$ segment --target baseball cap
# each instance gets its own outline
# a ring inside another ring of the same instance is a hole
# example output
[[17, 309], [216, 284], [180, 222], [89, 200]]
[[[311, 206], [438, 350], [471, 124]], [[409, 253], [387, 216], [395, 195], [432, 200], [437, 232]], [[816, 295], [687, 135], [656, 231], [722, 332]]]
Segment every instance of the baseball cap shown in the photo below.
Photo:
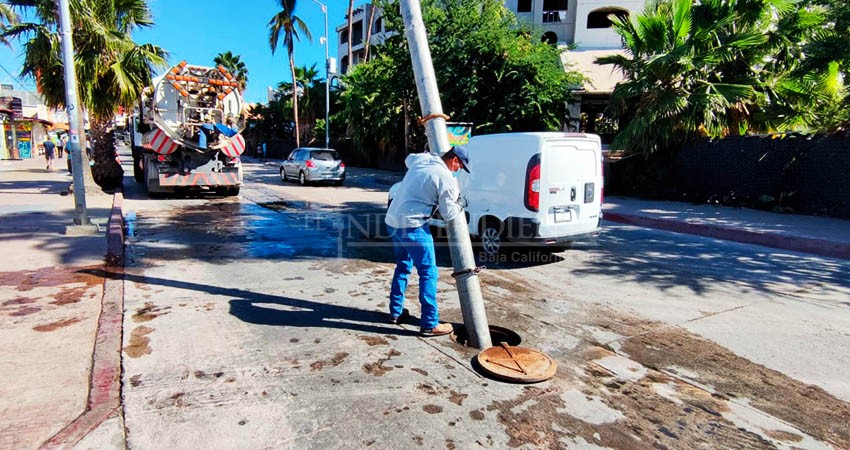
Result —
[[470, 173], [469, 167], [469, 159], [468, 152], [466, 148], [461, 146], [454, 146], [448, 151], [457, 156], [461, 163], [462, 169], [469, 173]]

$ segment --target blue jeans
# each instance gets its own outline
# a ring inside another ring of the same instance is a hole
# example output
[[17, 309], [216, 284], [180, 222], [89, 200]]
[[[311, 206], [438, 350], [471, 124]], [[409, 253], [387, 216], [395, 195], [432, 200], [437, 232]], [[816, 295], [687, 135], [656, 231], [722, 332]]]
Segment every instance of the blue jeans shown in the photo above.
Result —
[[433, 239], [427, 224], [417, 228], [397, 228], [388, 227], [394, 246], [396, 265], [392, 281], [389, 302], [390, 314], [397, 317], [402, 313], [409, 276], [415, 265], [419, 278], [419, 299], [421, 307], [421, 315], [420, 328], [425, 329], [435, 328], [439, 324], [436, 297], [438, 276]]

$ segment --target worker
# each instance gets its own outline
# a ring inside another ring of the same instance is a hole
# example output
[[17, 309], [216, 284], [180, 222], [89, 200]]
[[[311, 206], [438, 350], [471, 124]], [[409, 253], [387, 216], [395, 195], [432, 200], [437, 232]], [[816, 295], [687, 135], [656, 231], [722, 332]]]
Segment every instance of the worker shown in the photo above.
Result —
[[405, 161], [408, 171], [399, 185], [388, 209], [385, 222], [393, 242], [396, 265], [391, 284], [389, 302], [389, 322], [396, 324], [403, 322], [408, 316], [407, 310], [403, 308], [408, 279], [415, 265], [419, 278], [419, 299], [421, 307], [420, 334], [424, 336], [435, 336], [449, 334], [453, 329], [450, 323], [440, 323], [436, 298], [438, 276], [433, 239], [427, 222], [438, 208], [445, 221], [453, 220], [463, 210], [458, 201], [459, 189], [454, 176], [462, 169], [468, 171], [468, 154], [463, 147], [453, 147], [441, 157], [428, 153], [410, 154]]

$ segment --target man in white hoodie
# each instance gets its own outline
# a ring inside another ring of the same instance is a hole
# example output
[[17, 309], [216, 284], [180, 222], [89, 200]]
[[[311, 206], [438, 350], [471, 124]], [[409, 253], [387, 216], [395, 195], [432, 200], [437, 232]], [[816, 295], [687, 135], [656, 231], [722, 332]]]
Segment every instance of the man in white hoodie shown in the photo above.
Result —
[[459, 188], [454, 177], [460, 169], [468, 171], [468, 155], [462, 147], [454, 147], [441, 157], [429, 153], [411, 154], [404, 161], [409, 170], [399, 184], [388, 210], [385, 221], [394, 244], [396, 266], [392, 280], [389, 305], [391, 323], [399, 323], [407, 317], [407, 311], [403, 308], [409, 275], [415, 265], [419, 278], [419, 298], [421, 307], [420, 334], [427, 336], [448, 335], [452, 330], [451, 324], [440, 323], [436, 299], [436, 292], [438, 277], [433, 239], [427, 222], [437, 207], [445, 221], [453, 219], [463, 211], [458, 202]]

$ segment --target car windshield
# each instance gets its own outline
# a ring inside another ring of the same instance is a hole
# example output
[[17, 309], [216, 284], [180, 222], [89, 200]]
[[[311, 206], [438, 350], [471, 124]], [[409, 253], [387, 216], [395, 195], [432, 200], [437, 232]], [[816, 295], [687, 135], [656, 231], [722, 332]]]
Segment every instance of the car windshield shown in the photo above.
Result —
[[317, 150], [310, 152], [310, 158], [315, 160], [326, 161], [335, 161], [341, 159], [339, 155], [336, 151], [332, 150]]

